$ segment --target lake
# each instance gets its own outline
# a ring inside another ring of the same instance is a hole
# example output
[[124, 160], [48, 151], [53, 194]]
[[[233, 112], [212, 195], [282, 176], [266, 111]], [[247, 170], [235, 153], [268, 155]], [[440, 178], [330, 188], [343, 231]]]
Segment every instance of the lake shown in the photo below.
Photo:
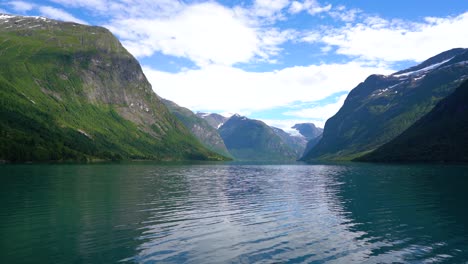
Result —
[[350, 163], [319, 165], [251, 165], [230, 163], [218, 164], [173, 164], [132, 163], [128, 164], [62, 165], [0, 165], [0, 232], [1, 236], [0, 263], [104, 263], [125, 262], [148, 263], [385, 263], [391, 262], [414, 263], [460, 263], [468, 261], [468, 166], [456, 165], [383, 165]]

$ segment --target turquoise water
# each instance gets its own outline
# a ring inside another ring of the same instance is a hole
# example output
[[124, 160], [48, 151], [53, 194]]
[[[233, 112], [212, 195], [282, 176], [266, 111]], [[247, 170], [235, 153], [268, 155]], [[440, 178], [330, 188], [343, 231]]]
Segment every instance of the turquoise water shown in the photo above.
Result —
[[109, 263], [120, 262], [155, 263], [385, 263], [393, 262], [414, 263], [462, 263], [468, 261], [468, 214], [465, 206], [468, 201], [468, 166], [444, 166], [341, 164], [333, 165], [161, 165], [136, 164], [93, 165], [0, 165], [0, 235], [0, 263]]

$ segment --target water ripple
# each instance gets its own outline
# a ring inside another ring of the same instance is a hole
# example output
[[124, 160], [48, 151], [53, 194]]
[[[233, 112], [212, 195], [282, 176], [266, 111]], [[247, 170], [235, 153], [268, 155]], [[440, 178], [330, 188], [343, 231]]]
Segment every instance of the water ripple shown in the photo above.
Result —
[[464, 204], [468, 197], [468, 168], [463, 166], [397, 166], [350, 164], [304, 166], [298, 165], [186, 165], [172, 166], [123, 164], [124, 165], [81, 166], [6, 166], [0, 169], [2, 173], [0, 223], [2, 237], [0, 262], [4, 263], [17, 262], [81, 262], [92, 263], [127, 262], [150, 263], [325, 263], [458, 263], [468, 261], [468, 218]]

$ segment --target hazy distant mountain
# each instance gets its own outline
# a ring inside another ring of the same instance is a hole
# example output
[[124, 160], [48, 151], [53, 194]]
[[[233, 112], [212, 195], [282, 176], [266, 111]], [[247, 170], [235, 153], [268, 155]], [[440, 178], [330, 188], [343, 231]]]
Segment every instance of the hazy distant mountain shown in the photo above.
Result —
[[298, 123], [300, 124], [296, 124], [291, 128], [295, 129], [308, 140], [314, 139], [318, 137], [323, 133], [323, 129], [321, 128], [316, 127], [315, 124], [311, 123]]
[[290, 149], [295, 153], [296, 159], [298, 159], [302, 157], [306, 148], [308, 141], [305, 137], [298, 135], [299, 136], [292, 135], [279, 128], [273, 127], [271, 127], [271, 128]]
[[13, 161], [92, 160], [139, 159], [170, 160], [203, 159], [223, 159], [219, 155], [206, 149], [190, 133], [168, 110], [153, 91], [138, 62], [106, 28], [89, 26], [37, 17], [29, 17], [0, 15], [0, 160]]
[[234, 115], [223, 124], [219, 129], [220, 134], [229, 152], [238, 160], [252, 160], [275, 161], [291, 161], [296, 159], [296, 153], [275, 133], [273, 129], [261, 121], [249, 119], [238, 115]]
[[180, 106], [170, 100], [162, 99], [162, 102], [167, 106], [171, 113], [175, 115], [192, 133], [196, 137], [198, 138], [203, 145], [209, 149], [222, 155], [227, 157], [231, 157], [231, 156], [226, 147], [223, 140], [219, 134], [218, 130], [209, 125], [209, 123], [204, 119], [196, 115], [190, 110], [186, 108]]
[[[432, 110], [400, 135], [388, 143], [382, 146], [375, 151], [359, 159], [363, 161], [395, 162], [408, 161], [435, 161], [468, 162], [468, 81], [465, 81], [455, 92], [439, 102]], [[467, 60], [464, 64], [468, 64]]]
[[300, 124], [295, 124], [292, 128], [297, 130], [306, 140], [307, 142], [300, 157], [301, 158], [306, 154], [321, 140], [323, 132], [323, 129], [321, 128], [316, 127], [315, 124], [311, 123], [298, 123]]
[[195, 114], [201, 118], [202, 118], [207, 121], [209, 125], [216, 129], [220, 129], [218, 128], [225, 123], [228, 119], [228, 118], [223, 116], [219, 114], [213, 113], [205, 113], [199, 112]]
[[433, 57], [415, 67], [386, 76], [382, 75], [372, 75], [350, 92], [342, 108], [331, 118], [326, 123], [321, 141], [305, 155], [304, 160], [323, 159], [351, 159], [359, 157], [374, 150], [395, 138], [431, 110], [442, 99], [453, 92], [468, 76], [468, 49], [451, 49]]

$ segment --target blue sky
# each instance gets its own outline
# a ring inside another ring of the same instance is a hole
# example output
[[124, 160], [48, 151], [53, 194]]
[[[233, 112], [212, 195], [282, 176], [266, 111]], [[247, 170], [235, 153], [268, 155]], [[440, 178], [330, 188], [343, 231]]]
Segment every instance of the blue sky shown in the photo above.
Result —
[[188, 1], [166, 0], [143, 1], [129, 0], [84, 0], [14, 1], [2, 0], [0, 4], [0, 12], [24, 15], [38, 15], [61, 20], [103, 26], [111, 30], [140, 62], [156, 93], [194, 111], [226, 113], [237, 113], [263, 120], [269, 124], [288, 130], [296, 122], [313, 122], [320, 126], [341, 107], [349, 91], [371, 74], [387, 74], [411, 66], [443, 51], [457, 47], [468, 47], [468, 1], [451, 0], [445, 1], [390, 1], [368, 0], [351, 1], [293, 0], [250, 0]]

